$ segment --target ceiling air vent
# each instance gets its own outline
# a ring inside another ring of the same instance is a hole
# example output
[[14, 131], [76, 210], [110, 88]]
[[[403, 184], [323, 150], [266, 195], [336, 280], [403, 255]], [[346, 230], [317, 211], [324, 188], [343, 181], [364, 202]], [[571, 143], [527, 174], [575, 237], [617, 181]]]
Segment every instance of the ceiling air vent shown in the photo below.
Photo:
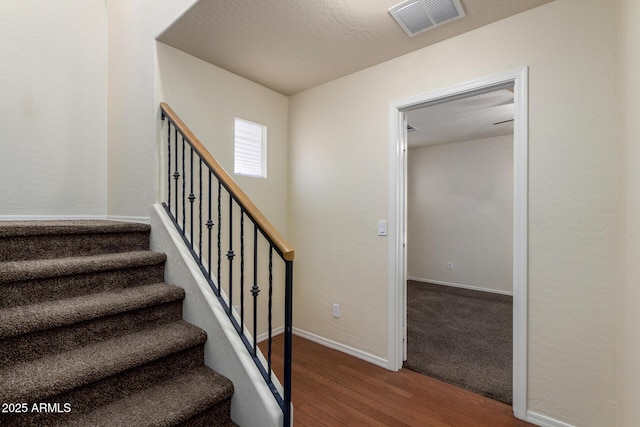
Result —
[[440, 25], [465, 16], [465, 13], [459, 1], [460, 0], [410, 0], [399, 4], [389, 9], [391, 15], [408, 35], [410, 37]]

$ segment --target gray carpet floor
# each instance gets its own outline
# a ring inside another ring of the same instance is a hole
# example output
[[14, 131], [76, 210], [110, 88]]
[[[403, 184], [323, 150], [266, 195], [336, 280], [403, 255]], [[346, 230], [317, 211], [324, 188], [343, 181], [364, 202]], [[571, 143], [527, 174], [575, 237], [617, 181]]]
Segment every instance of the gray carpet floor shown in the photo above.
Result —
[[404, 367], [502, 402], [508, 404], [512, 404], [512, 322], [513, 305], [511, 296], [469, 290], [413, 281], [408, 281], [407, 290], [407, 360]]

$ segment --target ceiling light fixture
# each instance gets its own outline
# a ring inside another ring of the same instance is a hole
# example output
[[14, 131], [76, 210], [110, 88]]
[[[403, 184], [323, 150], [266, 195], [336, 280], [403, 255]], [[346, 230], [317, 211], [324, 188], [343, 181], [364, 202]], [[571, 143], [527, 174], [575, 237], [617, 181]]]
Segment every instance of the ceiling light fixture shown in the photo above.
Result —
[[408, 0], [397, 5], [387, 10], [404, 31], [411, 37], [438, 26], [465, 16], [465, 13], [459, 0]]

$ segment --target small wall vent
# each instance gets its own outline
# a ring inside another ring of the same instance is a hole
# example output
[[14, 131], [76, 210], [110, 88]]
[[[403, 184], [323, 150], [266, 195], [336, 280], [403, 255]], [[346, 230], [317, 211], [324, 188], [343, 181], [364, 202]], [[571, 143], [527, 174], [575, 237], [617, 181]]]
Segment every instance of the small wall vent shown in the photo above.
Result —
[[411, 37], [430, 29], [465, 16], [465, 13], [459, 1], [460, 0], [408, 0], [393, 7], [388, 10], [391, 15], [405, 32]]

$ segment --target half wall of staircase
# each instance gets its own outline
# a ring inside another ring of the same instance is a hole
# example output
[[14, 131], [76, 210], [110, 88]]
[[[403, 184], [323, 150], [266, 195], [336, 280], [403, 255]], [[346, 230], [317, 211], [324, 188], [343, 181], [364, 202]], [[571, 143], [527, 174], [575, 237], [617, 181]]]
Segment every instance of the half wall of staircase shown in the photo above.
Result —
[[[176, 229], [161, 205], [155, 205], [150, 215], [151, 229], [151, 250], [167, 254], [165, 269], [165, 280], [170, 283], [179, 283], [186, 293], [183, 314], [184, 320], [206, 331], [208, 339], [205, 345], [205, 364], [225, 376], [232, 379], [235, 390], [231, 405], [231, 417], [239, 425], [245, 427], [266, 427], [281, 426], [283, 422], [283, 413], [247, 351], [243, 343], [217, 299]], [[282, 394], [282, 388], [274, 377], [274, 381]]]

